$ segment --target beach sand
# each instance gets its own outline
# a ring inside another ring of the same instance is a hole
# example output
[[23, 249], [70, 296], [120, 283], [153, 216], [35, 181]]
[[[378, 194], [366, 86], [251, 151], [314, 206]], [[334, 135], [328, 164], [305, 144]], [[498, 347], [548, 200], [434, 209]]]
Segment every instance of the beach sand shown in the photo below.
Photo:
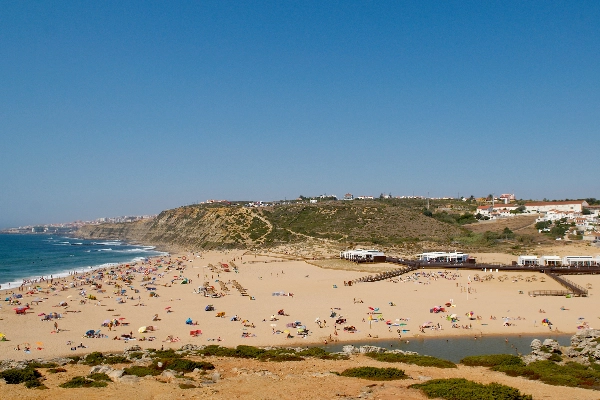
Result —
[[[0, 341], [1, 358], [16, 360], [85, 354], [93, 351], [118, 352], [135, 344], [145, 348], [178, 348], [187, 343], [202, 345], [215, 344], [232, 347], [240, 344], [258, 346], [303, 346], [335, 341], [345, 343], [377, 339], [399, 339], [398, 328], [403, 340], [420, 337], [536, 334], [542, 339], [551, 330], [541, 322], [545, 317], [553, 323], [552, 333], [573, 334], [584, 321], [594, 329], [600, 315], [595, 299], [600, 280], [599, 276], [568, 276], [575, 283], [591, 286], [590, 296], [585, 298], [545, 297], [530, 297], [527, 293], [532, 290], [563, 290], [559, 284], [539, 273], [485, 273], [481, 271], [443, 271], [445, 278], [433, 270], [420, 270], [431, 276], [420, 276], [410, 273], [393, 280], [344, 286], [344, 282], [365, 276], [367, 272], [356, 270], [346, 271], [344, 263], [326, 269], [285, 255], [248, 253], [241, 251], [179, 254], [153, 259], [150, 264], [115, 267], [117, 275], [96, 280], [105, 292], [100, 293], [82, 279], [84, 275], [68, 277], [49, 287], [49, 282], [40, 283], [41, 293], [14, 292], [24, 295], [19, 301], [32, 307], [23, 315], [15, 315], [14, 306], [3, 300], [0, 312], [0, 330], [9, 341]], [[224, 297], [212, 298], [194, 292], [206, 282]], [[304, 338], [287, 325], [298, 321], [310, 331]], [[144, 277], [151, 280], [148, 286], [155, 287], [158, 297], [150, 297], [150, 291], [142, 286]], [[116, 319], [128, 324], [102, 328], [102, 321]], [[395, 269], [394, 265], [378, 264], [374, 266], [361, 265], [360, 269]], [[444, 313], [430, 313], [430, 308], [452, 302]], [[55, 312], [63, 315], [59, 320], [42, 321], [43, 316]], [[83, 338], [87, 330], [100, 330], [101, 338]], [[83, 304], [82, 288], [97, 298]], [[457, 329], [445, 318], [451, 314], [458, 315]], [[81, 281], [81, 286], [60, 290], [61, 285]], [[246, 297], [231, 283], [235, 280], [248, 292]], [[142, 326], [154, 326], [156, 330], [143, 333], [137, 331]], [[112, 340], [131, 333], [135, 340]], [[132, 276], [131, 285], [114, 278]], [[218, 263], [227, 263], [231, 272], [225, 272]], [[419, 329], [426, 322], [438, 329]], [[346, 320], [345, 324], [334, 324], [339, 315]], [[8, 297], [12, 291], [3, 289], [1, 299]], [[354, 334], [343, 329], [348, 326], [356, 327]], [[191, 282], [182, 285], [180, 277], [187, 277]], [[204, 311], [208, 304], [214, 305], [215, 311]], [[87, 277], [98, 276], [98, 271], [90, 271]], [[202, 331], [199, 336], [191, 336], [190, 331]], [[188, 317], [198, 325], [186, 325]], [[495, 279], [477, 281], [485, 275]], [[225, 312], [225, 317], [216, 317], [218, 312]], [[474, 320], [465, 316], [472, 311]], [[40, 297], [39, 305], [31, 302]], [[232, 264], [236, 265], [238, 272], [233, 272]], [[276, 315], [280, 309], [287, 315]], [[149, 266], [153, 272], [143, 273]], [[240, 321], [231, 321], [236, 314]], [[314, 321], [320, 319], [322, 328]], [[126, 302], [118, 303], [119, 296]], [[126, 273], [134, 268], [140, 271]], [[53, 328], [56, 321], [58, 332]]]

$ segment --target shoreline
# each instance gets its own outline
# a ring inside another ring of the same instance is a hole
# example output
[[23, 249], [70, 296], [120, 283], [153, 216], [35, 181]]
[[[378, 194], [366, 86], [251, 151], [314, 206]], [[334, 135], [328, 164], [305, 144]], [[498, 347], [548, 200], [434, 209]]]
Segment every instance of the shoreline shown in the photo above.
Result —
[[[13, 290], [25, 283], [30, 284], [36, 284], [43, 283], [52, 279], [58, 279], [68, 277], [75, 272], [79, 274], [93, 271], [104, 268], [109, 268], [122, 265], [135, 263], [151, 257], [161, 257], [168, 256], [169, 252], [160, 250], [156, 246], [118, 240], [122, 245], [129, 246], [137, 246], [145, 248], [159, 254], [153, 254], [149, 256], [137, 255], [132, 258], [113, 262], [104, 262], [100, 264], [74, 266], [74, 267], [66, 269], [61, 269], [57, 268], [55, 272], [44, 273], [44, 275], [39, 275], [23, 276], [11, 281], [0, 282], [0, 293], [5, 290]], [[5, 235], [18, 236], [35, 236], [56, 237], [75, 240], [89, 240], [70, 236], [63, 235], [59, 236], [44, 233], [28, 234], [13, 234], [5, 233]], [[110, 241], [114, 239], [98, 239], [102, 241]]]

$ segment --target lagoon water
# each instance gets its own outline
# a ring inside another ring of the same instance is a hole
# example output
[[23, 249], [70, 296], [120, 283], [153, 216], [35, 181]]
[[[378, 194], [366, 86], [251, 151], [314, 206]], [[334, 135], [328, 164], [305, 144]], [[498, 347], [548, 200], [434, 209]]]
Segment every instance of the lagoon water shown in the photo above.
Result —
[[[467, 356], [497, 354], [527, 354], [531, 352], [530, 344], [535, 339], [544, 340], [548, 338], [556, 340], [563, 346], [570, 346], [570, 335], [547, 334], [549, 335], [493, 336], [475, 337], [422, 338], [424, 337], [414, 338], [403, 337], [403, 340], [387, 340], [355, 343], [351, 343], [356, 346], [369, 345], [393, 349], [397, 349], [416, 352], [422, 355], [428, 355], [452, 361], [457, 363], [463, 358]], [[327, 351], [334, 352], [342, 351], [342, 347], [348, 343], [323, 346]], [[405, 343], [407, 338], [410, 343]]]
[[7, 234], [0, 234], [0, 284], [3, 289], [20, 285], [24, 279], [34, 279], [42, 277], [54, 277], [67, 275], [73, 271], [81, 271], [113, 264], [130, 262], [164, 254], [155, 250], [153, 246], [132, 245], [119, 241], [85, 240], [74, 238], [36, 234], [27, 235]]

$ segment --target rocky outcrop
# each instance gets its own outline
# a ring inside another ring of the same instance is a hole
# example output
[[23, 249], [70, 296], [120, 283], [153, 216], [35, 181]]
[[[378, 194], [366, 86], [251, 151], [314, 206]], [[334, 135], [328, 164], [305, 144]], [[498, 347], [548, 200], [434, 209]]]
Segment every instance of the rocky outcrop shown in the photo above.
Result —
[[588, 366], [591, 362], [600, 363], [600, 330], [590, 329], [585, 329], [578, 332], [571, 337], [571, 345], [566, 347], [561, 347], [558, 342], [552, 339], [547, 339], [542, 343], [539, 339], [534, 339], [531, 344], [532, 352], [522, 358], [526, 364], [537, 361], [546, 360], [560, 361], [557, 356], [564, 355], [571, 361], [577, 362]]
[[532, 350], [530, 354], [523, 356], [523, 361], [527, 364], [537, 361], [550, 360], [558, 360], [557, 355], [559, 358], [562, 353], [560, 344], [556, 340], [550, 339], [546, 339], [543, 343], [538, 339], [534, 339], [530, 345]]

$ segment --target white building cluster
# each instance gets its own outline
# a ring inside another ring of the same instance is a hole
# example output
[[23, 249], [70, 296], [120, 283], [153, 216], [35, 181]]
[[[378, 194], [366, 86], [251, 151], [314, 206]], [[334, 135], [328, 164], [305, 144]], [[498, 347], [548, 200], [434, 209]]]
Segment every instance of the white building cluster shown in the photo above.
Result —
[[456, 263], [460, 263], [467, 262], [469, 255], [464, 253], [454, 251], [456, 252], [427, 252], [417, 255], [418, 260], [430, 262], [439, 262]]
[[522, 266], [533, 266], [556, 267], [569, 267], [592, 266], [596, 266], [600, 265], [600, 255], [596, 256], [567, 256], [563, 257], [555, 256], [547, 256], [545, 255], [540, 257], [533, 255], [522, 255], [518, 257], [517, 265]]

